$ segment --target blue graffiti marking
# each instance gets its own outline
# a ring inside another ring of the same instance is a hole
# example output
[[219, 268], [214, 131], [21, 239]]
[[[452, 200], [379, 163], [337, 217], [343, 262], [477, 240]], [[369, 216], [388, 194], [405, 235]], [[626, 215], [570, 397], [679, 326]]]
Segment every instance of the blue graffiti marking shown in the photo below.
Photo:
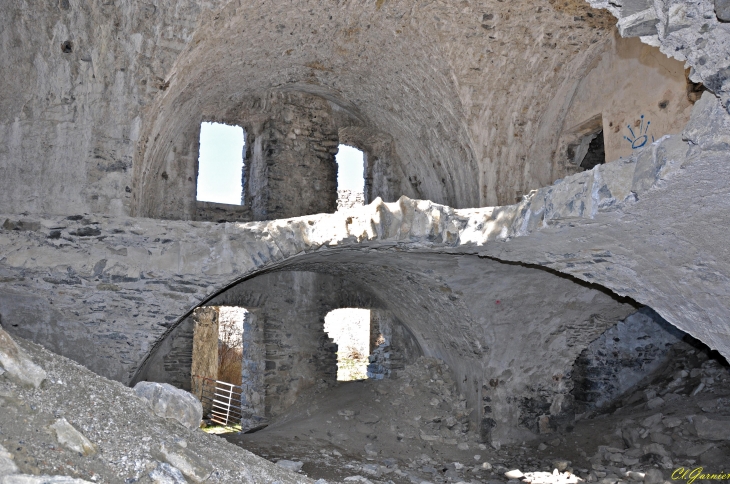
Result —
[[[631, 143], [633, 149], [637, 149], [643, 147], [647, 143], [649, 135], [648, 134], [648, 130], [650, 125], [650, 121], [647, 121], [644, 125], [644, 116], [643, 113], [640, 117], [640, 125], [636, 134], [630, 125], [627, 125], [632, 137], [624, 136], [624, 140], [625, 139]], [[651, 137], [652, 142], [655, 142], [653, 134]]]

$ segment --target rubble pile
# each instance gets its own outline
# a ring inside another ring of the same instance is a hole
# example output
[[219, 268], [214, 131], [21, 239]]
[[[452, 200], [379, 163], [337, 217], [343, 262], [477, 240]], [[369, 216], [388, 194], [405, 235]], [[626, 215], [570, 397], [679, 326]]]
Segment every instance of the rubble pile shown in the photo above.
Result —
[[237, 482], [257, 483], [266, 482], [295, 483], [310, 482], [306, 477], [293, 474], [201, 430], [187, 427], [176, 420], [156, 415], [147, 400], [138, 397], [132, 389], [99, 376], [73, 362], [19, 338], [15, 342], [0, 327], [0, 484], [33, 484], [134, 483]]

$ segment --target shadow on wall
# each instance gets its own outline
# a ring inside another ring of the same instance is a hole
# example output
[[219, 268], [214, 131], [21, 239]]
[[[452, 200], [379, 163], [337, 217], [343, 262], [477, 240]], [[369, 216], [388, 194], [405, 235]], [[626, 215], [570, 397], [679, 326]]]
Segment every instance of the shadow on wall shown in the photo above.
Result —
[[635, 387], [644, 379], [661, 368], [666, 364], [671, 347], [682, 340], [686, 334], [667, 322], [651, 308], [645, 307], [609, 329], [587, 347], [576, 360], [573, 369], [573, 394], [575, 401], [576, 418], [581, 418], [609, 406]]

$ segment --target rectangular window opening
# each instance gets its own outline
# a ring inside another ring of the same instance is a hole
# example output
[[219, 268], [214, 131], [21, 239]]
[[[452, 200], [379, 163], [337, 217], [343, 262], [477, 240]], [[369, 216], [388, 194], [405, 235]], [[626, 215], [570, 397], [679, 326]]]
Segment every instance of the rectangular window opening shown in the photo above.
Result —
[[337, 209], [341, 210], [364, 205], [364, 187], [365, 183], [364, 172], [364, 157], [362, 151], [356, 148], [342, 144], [340, 144], [336, 156], [336, 161], [338, 166], [337, 181], [338, 196], [337, 201]]
[[243, 127], [212, 122], [201, 122], [196, 200], [200, 201], [234, 205], [244, 205], [244, 161], [245, 135]]

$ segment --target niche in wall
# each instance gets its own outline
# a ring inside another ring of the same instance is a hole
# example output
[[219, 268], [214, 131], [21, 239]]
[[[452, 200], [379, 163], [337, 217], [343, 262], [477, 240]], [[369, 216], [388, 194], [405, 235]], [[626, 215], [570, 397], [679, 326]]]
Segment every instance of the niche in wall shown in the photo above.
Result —
[[598, 165], [606, 162], [606, 157], [603, 132], [602, 118], [600, 114], [575, 127], [572, 131], [574, 141], [568, 144], [567, 149], [567, 157], [569, 162], [583, 170], [589, 170]]

